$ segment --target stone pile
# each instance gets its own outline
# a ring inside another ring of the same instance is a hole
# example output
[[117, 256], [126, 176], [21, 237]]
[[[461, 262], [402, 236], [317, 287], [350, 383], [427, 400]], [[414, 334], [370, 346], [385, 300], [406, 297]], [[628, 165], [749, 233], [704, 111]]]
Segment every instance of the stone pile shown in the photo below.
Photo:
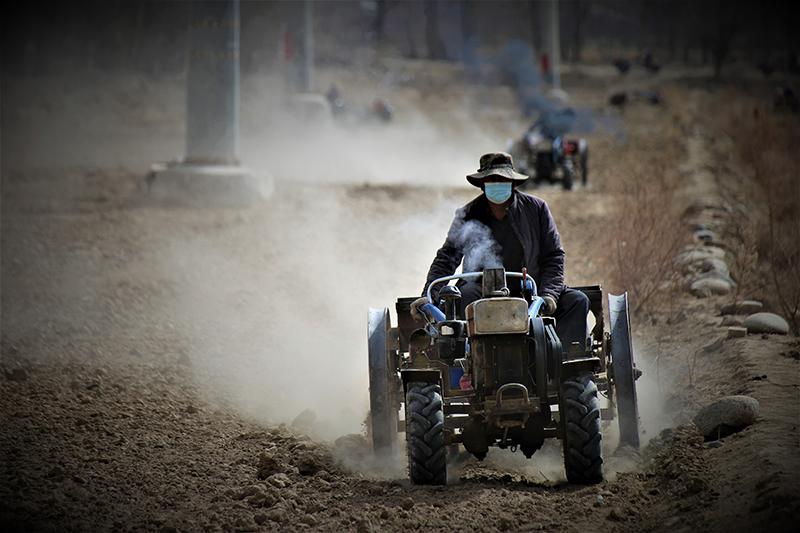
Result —
[[[682, 274], [688, 278], [689, 292], [699, 298], [729, 295], [736, 286], [736, 281], [732, 278], [728, 261], [728, 246], [717, 238], [717, 230], [724, 225], [724, 219], [733, 209], [723, 201], [695, 202], [686, 209], [685, 215], [693, 226], [694, 236], [694, 243], [685, 247], [676, 259]], [[763, 303], [755, 301], [746, 300], [722, 305], [720, 311], [724, 318], [720, 326], [728, 328], [728, 337], [742, 337], [748, 334], [789, 334], [788, 322], [779, 315], [763, 311]]]
[[677, 262], [683, 274], [689, 277], [691, 281], [689, 290], [694, 295], [701, 298], [728, 294], [736, 284], [732, 278], [726, 257], [726, 246], [718, 240], [716, 232], [721, 220], [731, 211], [731, 207], [725, 202], [700, 202], [690, 205], [686, 210], [685, 214], [691, 218], [691, 223], [693, 227], [695, 243], [684, 248], [677, 258]]

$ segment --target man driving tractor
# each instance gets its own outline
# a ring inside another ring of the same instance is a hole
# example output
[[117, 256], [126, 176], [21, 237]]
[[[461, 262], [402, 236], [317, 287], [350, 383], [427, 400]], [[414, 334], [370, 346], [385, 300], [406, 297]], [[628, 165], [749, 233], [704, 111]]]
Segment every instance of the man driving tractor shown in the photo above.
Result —
[[[482, 155], [478, 172], [466, 176], [470, 184], [481, 189], [483, 193], [457, 211], [444, 243], [431, 264], [423, 291], [425, 296], [429, 286], [434, 280], [453, 275], [463, 259], [462, 272], [474, 272], [489, 268], [504, 267], [507, 272], [522, 272], [524, 268], [536, 283], [537, 293], [544, 301], [543, 313], [556, 318], [556, 329], [565, 353], [573, 343], [579, 343], [582, 349], [586, 348], [586, 317], [589, 310], [589, 300], [583, 292], [569, 289], [564, 283], [564, 252], [556, 225], [544, 200], [516, 190], [528, 177], [515, 172], [512, 158], [508, 153], [497, 152]], [[457, 285], [461, 293], [460, 318], [464, 319], [466, 305], [482, 297], [482, 286], [479, 280], [460, 280]], [[418, 308], [428, 302], [424, 296], [411, 304], [411, 312], [416, 320], [421, 318]], [[510, 296], [520, 297], [523, 288], [515, 283], [510, 283]], [[435, 301], [442, 284], [431, 291]]]

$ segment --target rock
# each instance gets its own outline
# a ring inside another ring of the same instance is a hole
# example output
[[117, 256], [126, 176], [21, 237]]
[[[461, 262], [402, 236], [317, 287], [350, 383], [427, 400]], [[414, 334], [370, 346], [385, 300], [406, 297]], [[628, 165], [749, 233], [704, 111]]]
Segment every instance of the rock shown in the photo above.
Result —
[[406, 511], [407, 511], [414, 507], [415, 503], [414, 499], [410, 497], [404, 499], [401, 504], [401, 508]]
[[762, 311], [764, 305], [759, 301], [746, 300], [739, 303], [733, 303], [722, 305], [720, 308], [720, 314], [725, 315], [733, 315], [735, 314], [748, 315]]
[[728, 338], [738, 338], [745, 337], [747, 333], [747, 328], [743, 327], [733, 326], [728, 328], [728, 332], [727, 334]]
[[695, 231], [695, 237], [701, 242], [707, 243], [711, 243], [715, 242], [715, 236], [713, 232], [707, 229], [703, 229]]
[[694, 245], [685, 248], [683, 252], [679, 254], [676, 260], [681, 266], [686, 267], [699, 263], [701, 263], [707, 259], [714, 257], [724, 259], [725, 253], [723, 249], [714, 246]]
[[723, 258], [717, 257], [708, 257], [701, 262], [700, 269], [701, 272], [707, 272], [714, 271], [722, 273], [729, 276], [730, 272], [728, 265]]
[[745, 300], [738, 305], [737, 314], [749, 315], [763, 311], [763, 305], [761, 302], [749, 300]]
[[718, 399], [700, 410], [693, 420], [700, 434], [707, 440], [718, 439], [723, 436], [729, 435], [755, 422], [758, 412], [759, 405], [756, 399], [746, 396], [730, 396]]
[[699, 279], [692, 283], [690, 287], [690, 293], [699, 298], [710, 297], [714, 295], [721, 295], [728, 294], [731, 288], [731, 284], [725, 280], [714, 278], [707, 278], [703, 279]]
[[748, 316], [741, 325], [747, 328], [748, 333], [767, 333], [788, 334], [789, 328], [787, 321], [780, 316], [772, 313], [760, 312]]
[[714, 279], [721, 280], [728, 283], [732, 287], [737, 285], [735, 281], [731, 278], [728, 272], [724, 271], [714, 270], [709, 270], [711, 271], [704, 272], [698, 275], [696, 279], [699, 280]]

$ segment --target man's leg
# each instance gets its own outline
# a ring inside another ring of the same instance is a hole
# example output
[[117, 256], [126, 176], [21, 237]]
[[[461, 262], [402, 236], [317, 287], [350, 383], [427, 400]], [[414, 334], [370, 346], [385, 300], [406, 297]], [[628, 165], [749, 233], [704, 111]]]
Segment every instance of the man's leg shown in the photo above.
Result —
[[461, 293], [461, 298], [459, 304], [459, 318], [466, 321], [466, 315], [465, 308], [471, 303], [481, 298], [483, 294], [482, 282], [478, 282], [474, 280], [469, 280], [463, 284], [459, 284], [459, 289]]
[[562, 293], [558, 301], [557, 308], [553, 316], [556, 320], [556, 331], [562, 343], [562, 349], [564, 353], [568, 352], [570, 347], [573, 342], [579, 343], [582, 349], [586, 350], [587, 331], [587, 322], [586, 320], [590, 305], [588, 297], [581, 291], [569, 289], [565, 289]]

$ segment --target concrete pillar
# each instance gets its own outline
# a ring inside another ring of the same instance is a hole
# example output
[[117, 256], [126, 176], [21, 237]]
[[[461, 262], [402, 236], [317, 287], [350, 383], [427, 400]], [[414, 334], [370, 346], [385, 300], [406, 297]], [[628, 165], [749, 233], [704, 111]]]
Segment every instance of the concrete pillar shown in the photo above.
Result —
[[186, 150], [184, 163], [193, 164], [233, 165], [238, 164], [239, 92], [239, 0], [195, 0], [192, 5], [189, 34], [189, 64], [187, 80]]
[[192, 5], [189, 38], [189, 63], [187, 82], [186, 149], [184, 160], [161, 164], [153, 164], [145, 179], [148, 200], [158, 204], [194, 207], [218, 207], [247, 206], [270, 196], [274, 188], [272, 177], [265, 173], [256, 175], [240, 165], [238, 157], [239, 102], [239, 0], [195, 0]]
[[313, 4], [311, 0], [304, 0], [303, 4], [303, 31], [302, 62], [300, 66], [300, 85], [302, 90], [306, 92], [312, 92], [314, 87], [313, 72], [314, 59], [313, 24]]

